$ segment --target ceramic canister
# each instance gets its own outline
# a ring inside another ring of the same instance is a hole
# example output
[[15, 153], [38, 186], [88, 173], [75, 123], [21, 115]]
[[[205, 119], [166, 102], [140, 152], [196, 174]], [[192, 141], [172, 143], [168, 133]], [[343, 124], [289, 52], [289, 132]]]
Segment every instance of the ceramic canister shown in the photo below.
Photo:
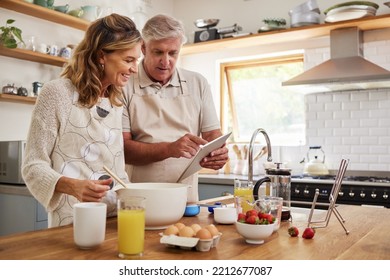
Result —
[[65, 47], [60, 50], [60, 55], [59, 53], [60, 57], [62, 57], [68, 59], [71, 57], [71, 48], [69, 47]]

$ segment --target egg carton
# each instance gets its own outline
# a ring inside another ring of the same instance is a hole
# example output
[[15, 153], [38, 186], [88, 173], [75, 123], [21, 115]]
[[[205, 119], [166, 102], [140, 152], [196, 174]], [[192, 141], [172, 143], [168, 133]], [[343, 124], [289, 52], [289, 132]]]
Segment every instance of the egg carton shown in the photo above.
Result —
[[165, 244], [167, 247], [171, 247], [178, 248], [186, 250], [192, 250], [194, 249], [198, 251], [204, 252], [208, 251], [212, 248], [216, 247], [218, 244], [222, 235], [222, 233], [220, 233], [212, 238], [213, 239], [202, 239], [191, 237], [183, 237], [175, 235], [165, 235], [162, 233], [160, 233], [161, 238], [160, 241], [161, 244]]

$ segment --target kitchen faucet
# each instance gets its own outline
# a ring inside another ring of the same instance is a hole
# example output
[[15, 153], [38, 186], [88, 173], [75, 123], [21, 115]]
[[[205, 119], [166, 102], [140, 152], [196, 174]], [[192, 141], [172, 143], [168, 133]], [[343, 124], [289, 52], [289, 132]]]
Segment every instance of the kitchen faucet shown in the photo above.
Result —
[[253, 150], [256, 137], [261, 132], [264, 136], [267, 144], [268, 153], [267, 160], [268, 162], [272, 162], [271, 144], [270, 141], [269, 137], [265, 130], [261, 128], [257, 128], [259, 129], [256, 129], [252, 135], [252, 136], [249, 147], [248, 162], [248, 186], [253, 184]]

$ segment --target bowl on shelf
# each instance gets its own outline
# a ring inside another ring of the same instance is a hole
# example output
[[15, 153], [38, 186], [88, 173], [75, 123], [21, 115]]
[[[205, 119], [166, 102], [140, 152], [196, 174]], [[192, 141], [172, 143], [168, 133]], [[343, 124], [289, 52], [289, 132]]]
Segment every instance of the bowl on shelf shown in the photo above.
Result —
[[236, 221], [235, 224], [238, 233], [244, 237], [247, 243], [252, 244], [263, 244], [268, 237], [271, 236], [274, 230], [274, 224], [252, 224], [244, 223]]
[[219, 23], [219, 19], [197, 19], [194, 23], [196, 27], [201, 28], [209, 28], [214, 27]]
[[53, 5], [54, 10], [59, 12], [66, 13], [68, 12], [69, 8], [69, 4], [64, 5], [54, 6]]

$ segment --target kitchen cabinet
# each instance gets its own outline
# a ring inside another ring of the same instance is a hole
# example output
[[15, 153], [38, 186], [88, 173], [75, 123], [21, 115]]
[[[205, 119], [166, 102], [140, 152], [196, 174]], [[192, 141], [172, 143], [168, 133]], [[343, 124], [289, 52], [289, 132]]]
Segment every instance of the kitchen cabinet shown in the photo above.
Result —
[[199, 199], [202, 200], [228, 195], [232, 195], [234, 191], [233, 183], [232, 185], [208, 184], [206, 183], [199, 183], [198, 185]]
[[[86, 30], [91, 22], [59, 12], [20, 0], [0, 0], [0, 7], [38, 18], [64, 25], [81, 30]], [[34, 62], [55, 66], [62, 67], [67, 60], [61, 57], [53, 56], [49, 55], [22, 49], [11, 49], [0, 46], [0, 55], [14, 58]], [[7, 101], [29, 103], [35, 103], [36, 98], [29, 97], [11, 96], [0, 95], [0, 101]]]
[[336, 29], [350, 27], [357, 27], [364, 31], [377, 29], [390, 28], [390, 14], [382, 15], [338, 22], [332, 23], [326, 23], [315, 25], [290, 28], [282, 30], [278, 30], [232, 38], [221, 39], [185, 45], [184, 45], [181, 51], [181, 55], [185, 55], [209, 52], [219, 51], [223, 49], [235, 49], [260, 45], [268, 45], [306, 40], [313, 38], [325, 36], [329, 35], [331, 30]]
[[31, 231], [48, 228], [47, 216], [48, 217], [46, 212], [42, 205], [34, 198], [30, 195], [25, 194], [27, 191], [25, 186], [12, 187], [3, 185], [0, 185], [0, 236], [29, 231]]

